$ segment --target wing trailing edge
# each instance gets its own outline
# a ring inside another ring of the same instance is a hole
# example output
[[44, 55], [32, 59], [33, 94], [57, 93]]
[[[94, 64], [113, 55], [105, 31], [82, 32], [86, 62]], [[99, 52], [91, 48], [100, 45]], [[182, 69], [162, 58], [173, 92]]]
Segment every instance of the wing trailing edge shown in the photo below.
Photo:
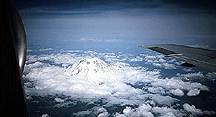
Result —
[[170, 44], [157, 44], [159, 45], [144, 46], [144, 47], [149, 49], [163, 54], [169, 57], [173, 57], [179, 60], [181, 60], [193, 65], [203, 68], [210, 71], [216, 71], [216, 50], [205, 49], [203, 48], [191, 47], [182, 45]]

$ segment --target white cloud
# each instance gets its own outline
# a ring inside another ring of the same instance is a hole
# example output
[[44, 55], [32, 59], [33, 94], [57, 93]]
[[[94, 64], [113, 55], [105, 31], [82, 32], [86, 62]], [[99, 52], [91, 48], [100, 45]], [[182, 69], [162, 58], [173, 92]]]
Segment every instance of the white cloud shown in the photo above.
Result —
[[[114, 104], [127, 105], [138, 105], [137, 108], [128, 107], [124, 109], [122, 113], [116, 113], [115, 116], [130, 116], [137, 115], [150, 117], [156, 113], [162, 116], [178, 116], [184, 114], [184, 112], [173, 108], [174, 104], [179, 102], [180, 100], [176, 99], [173, 95], [182, 96], [184, 95], [183, 91], [187, 91], [194, 95], [199, 95], [196, 91], [197, 89], [203, 91], [208, 91], [208, 88], [200, 83], [183, 81], [177, 78], [163, 78], [160, 74], [159, 70], [148, 71], [143, 67], [133, 67], [123, 61], [121, 57], [127, 55], [117, 55], [114, 53], [99, 53], [92, 51], [85, 51], [80, 54], [76, 52], [67, 53], [67, 52], [53, 54], [35, 55], [29, 55], [26, 62], [24, 79], [26, 80], [25, 85], [28, 96], [34, 95], [45, 96], [51, 95], [55, 96], [59, 94], [62, 94], [73, 99], [78, 99], [82, 101], [87, 101], [91, 100], [93, 102], [102, 99], [106, 102], [106, 107]], [[94, 114], [101, 117], [105, 117], [110, 115], [105, 108], [93, 109], [75, 113], [77, 115], [82, 115], [84, 116], [94, 112]], [[69, 103], [63, 98], [55, 97], [54, 100], [62, 105], [56, 105], [57, 107], [61, 107]], [[138, 82], [143, 84], [142, 88], [136, 88], [135, 86]], [[165, 62], [162, 58], [159, 62]], [[154, 58], [153, 56], [149, 56], [150, 58]]]
[[54, 49], [51, 48], [42, 48], [44, 49], [39, 49], [39, 51], [49, 51]]
[[186, 111], [192, 113], [194, 115], [202, 115], [203, 113], [201, 109], [196, 109], [196, 107], [194, 105], [184, 104], [183, 107]]
[[105, 39], [91, 38], [83, 38], [85, 37], [78, 39], [81, 41], [94, 42], [118, 42], [123, 40], [117, 39]]
[[40, 117], [49, 117], [49, 115], [48, 114], [44, 114]]
[[143, 104], [143, 105], [135, 109], [130, 108], [132, 107], [127, 107], [123, 110], [123, 114], [117, 113], [116, 112], [115, 117], [154, 117], [154, 115], [150, 112], [148, 111], [150, 111], [152, 107], [149, 105], [147, 105]]
[[178, 74], [176, 75], [188, 78], [192, 78], [197, 77], [203, 78], [204, 77], [203, 73], [199, 72], [195, 73], [197, 72], [193, 73], [189, 73], [185, 74]]
[[200, 91], [199, 89], [194, 89], [190, 90], [187, 94], [189, 96], [195, 96], [199, 95]]
[[148, 87], [148, 91], [152, 93], [159, 94], [165, 94], [166, 93], [164, 88], [160, 87]]
[[108, 117], [109, 116], [108, 112], [104, 112], [102, 113], [101, 113], [97, 116], [100, 117]]
[[122, 114], [120, 113], [116, 113], [115, 116], [118, 117], [154, 117], [154, 115], [168, 117], [174, 117], [178, 116], [181, 117], [182, 115], [179, 110], [173, 109], [174, 108], [162, 107], [153, 107], [148, 104], [143, 104], [136, 108], [128, 107], [127, 107], [123, 110]]
[[89, 115], [93, 116], [92, 115], [99, 117], [108, 117], [109, 115], [109, 114], [105, 108], [101, 107], [94, 107], [90, 109], [85, 111], [80, 111], [72, 114], [78, 116], [80, 117], [81, 116], [91, 116]]
[[169, 91], [174, 95], [179, 96], [183, 96], [184, 94], [184, 92], [183, 91], [179, 89], [174, 89], [176, 90], [173, 89]]
[[168, 59], [168, 57], [166, 61], [164, 58], [164, 56], [160, 55], [155, 56], [145, 55], [144, 57], [144, 61], [146, 61], [148, 63], [160, 68], [169, 69], [176, 69], [176, 68], [175, 64], [177, 64], [177, 63], [173, 64], [173, 62], [177, 62], [173, 59]]
[[178, 99], [173, 98], [169, 96], [164, 96], [157, 94], [153, 95], [150, 96], [150, 97], [153, 101], [159, 105], [161, 105], [168, 106], [168, 107], [172, 106], [173, 103], [178, 101]]
[[169, 112], [167, 113], [160, 117], [177, 117], [171, 112]]
[[57, 102], [62, 102], [60, 103], [64, 102], [64, 100], [60, 98], [55, 98], [54, 100]]
[[213, 115], [216, 113], [213, 111], [207, 111], [209, 110], [202, 111], [201, 109], [197, 109], [194, 105], [190, 105], [186, 103], [187, 104], [183, 104], [183, 108], [186, 112], [187, 113], [182, 113], [185, 112], [181, 109], [175, 109], [171, 107], [164, 107], [152, 106], [148, 104], [144, 104], [139, 106], [140, 107], [134, 108], [130, 107], [126, 107], [122, 112], [123, 113], [117, 113], [116, 112], [115, 117], [154, 117], [154, 115], [161, 117], [177, 117], [192, 116], [209, 115]]
[[27, 49], [27, 52], [32, 52], [32, 50], [31, 49]]
[[158, 79], [151, 82], [152, 86], [157, 87], [161, 87], [172, 90], [173, 89], [179, 89], [187, 91], [189, 91], [193, 89], [197, 89], [197, 88], [204, 91], [208, 91], [208, 87], [205, 86], [200, 83], [197, 83], [185, 82], [179, 79], [173, 78], [170, 79], [166, 78], [164, 79]]
[[131, 62], [138, 61], [143, 61], [143, 58], [139, 56], [137, 56], [135, 57], [130, 59]]
[[186, 103], [183, 105], [184, 110], [185, 110], [190, 113], [194, 116], [199, 115], [215, 115], [215, 112], [214, 111], [210, 111], [206, 110], [202, 111], [201, 109], [197, 109], [194, 105], [190, 105]]
[[181, 117], [182, 115], [179, 110], [173, 108], [163, 107], [153, 107], [152, 110], [152, 112], [160, 115], [161, 116], [169, 116], [167, 115], [172, 116], [174, 115], [175, 116], [180, 116]]

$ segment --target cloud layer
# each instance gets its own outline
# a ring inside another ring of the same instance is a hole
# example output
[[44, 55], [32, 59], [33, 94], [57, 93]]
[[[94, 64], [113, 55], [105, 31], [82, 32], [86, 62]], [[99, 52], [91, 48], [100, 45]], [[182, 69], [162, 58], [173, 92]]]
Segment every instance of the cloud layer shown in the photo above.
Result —
[[[146, 57], [143, 55], [133, 56], [129, 54], [115, 53], [99, 53], [92, 51], [69, 51], [67, 52], [61, 52], [53, 54], [29, 55], [28, 58], [24, 73], [25, 87], [28, 97], [35, 96], [40, 96], [44, 97], [49, 96], [54, 96], [57, 103], [61, 103], [63, 106], [68, 104], [67, 100], [61, 97], [55, 97], [57, 95], [63, 95], [69, 97], [74, 100], [79, 100], [85, 102], [89, 102], [90, 100], [94, 103], [101, 99], [104, 104], [103, 107], [97, 107], [76, 113], [73, 115], [80, 116], [87, 115], [93, 113], [100, 117], [105, 117], [110, 115], [120, 117], [142, 116], [151, 117], [155, 115], [160, 116], [178, 116], [193, 115], [216, 114], [212, 111], [204, 111], [188, 104], [181, 105], [181, 100], [177, 97], [188, 96], [197, 96], [203, 91], [209, 91], [208, 87], [196, 82], [183, 81], [180, 77], [185, 77], [186, 74], [180, 75], [176, 77], [168, 78], [163, 77], [157, 69], [150, 71], [146, 68], [141, 66], [132, 66], [127, 62], [134, 62], [145, 61], [150, 63], [148, 64], [160, 64], [155, 66], [159, 68], [163, 67], [165, 69], [175, 69], [175, 65], [161, 57], [159, 58], [146, 55]], [[105, 107], [113, 106], [114, 105], [119, 105], [125, 107], [122, 112], [116, 112], [112, 114], [107, 111]], [[194, 73], [189, 75], [199, 75], [202, 73]]]

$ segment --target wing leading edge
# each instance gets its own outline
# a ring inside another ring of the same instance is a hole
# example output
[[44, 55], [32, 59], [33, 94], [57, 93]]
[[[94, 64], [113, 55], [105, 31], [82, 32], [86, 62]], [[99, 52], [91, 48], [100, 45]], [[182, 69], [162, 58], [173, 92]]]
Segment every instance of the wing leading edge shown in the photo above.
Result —
[[176, 58], [177, 59], [182, 60], [188, 63], [205, 69], [211, 71], [216, 71], [216, 50], [211, 50], [202, 48], [192, 47], [182, 45], [168, 44], [160, 44], [156, 45], [148, 46], [146, 48], [150, 49], [151, 50], [161, 53], [167, 56]]

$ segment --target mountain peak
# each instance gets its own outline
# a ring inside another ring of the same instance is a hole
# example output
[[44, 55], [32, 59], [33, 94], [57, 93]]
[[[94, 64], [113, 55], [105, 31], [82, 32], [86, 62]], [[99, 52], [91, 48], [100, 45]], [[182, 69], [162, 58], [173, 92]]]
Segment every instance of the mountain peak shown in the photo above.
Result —
[[98, 57], [95, 57], [91, 58], [85, 58], [81, 60], [80, 60], [76, 63], [69, 67], [67, 70], [71, 71], [69, 72], [72, 77], [74, 77], [82, 79], [86, 79], [92, 81], [96, 81], [102, 83], [99, 81], [102, 81], [107, 80], [108, 76], [109, 76], [115, 73], [115, 71], [112, 66], [107, 63], [101, 59], [97, 58]]

